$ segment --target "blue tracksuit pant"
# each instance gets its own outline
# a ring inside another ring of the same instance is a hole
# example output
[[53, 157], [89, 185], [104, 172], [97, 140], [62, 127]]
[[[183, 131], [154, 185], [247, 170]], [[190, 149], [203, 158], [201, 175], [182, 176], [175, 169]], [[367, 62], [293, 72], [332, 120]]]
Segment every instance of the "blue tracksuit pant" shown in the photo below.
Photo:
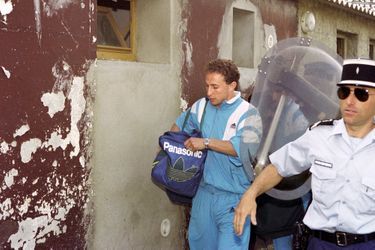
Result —
[[189, 244], [191, 250], [233, 250], [248, 249], [250, 236], [250, 218], [246, 221], [243, 234], [240, 237], [235, 234], [233, 226], [234, 210], [238, 203], [242, 195], [219, 190], [212, 186], [205, 184], [201, 184], [193, 200], [191, 215], [189, 226]]

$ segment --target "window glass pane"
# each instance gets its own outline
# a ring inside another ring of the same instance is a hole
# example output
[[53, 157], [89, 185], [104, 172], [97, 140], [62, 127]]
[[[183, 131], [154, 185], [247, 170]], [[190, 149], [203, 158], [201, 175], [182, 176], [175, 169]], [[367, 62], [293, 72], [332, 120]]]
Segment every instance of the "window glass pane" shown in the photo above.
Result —
[[345, 58], [345, 40], [343, 38], [339, 38], [338, 36], [337, 41], [337, 54], [341, 56], [343, 58]]
[[106, 15], [102, 13], [98, 13], [97, 18], [97, 43], [101, 45], [121, 46], [121, 45], [120, 41], [121, 37], [117, 37], [115, 32], [109, 20]]
[[135, 0], [97, 0], [97, 54], [99, 59], [116, 59], [135, 60], [135, 27], [133, 23], [135, 12]]

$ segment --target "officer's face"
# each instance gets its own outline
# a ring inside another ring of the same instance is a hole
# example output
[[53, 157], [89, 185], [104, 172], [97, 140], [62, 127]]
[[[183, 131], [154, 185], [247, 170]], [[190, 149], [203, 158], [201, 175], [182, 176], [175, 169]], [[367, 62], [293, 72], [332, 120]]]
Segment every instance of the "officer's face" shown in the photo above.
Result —
[[[369, 125], [371, 126], [373, 122], [373, 118], [375, 114], [375, 89], [373, 88], [350, 86], [344, 86], [350, 89], [350, 94], [344, 99], [340, 99], [340, 109], [342, 116], [344, 120], [347, 125], [356, 127], [361, 128], [364, 126]], [[368, 99], [365, 101], [360, 101], [355, 95], [355, 88], [360, 89], [367, 90], [368, 95]]]
[[226, 83], [223, 75], [219, 73], [212, 72], [208, 72], [205, 77], [206, 87], [207, 96], [209, 99], [212, 105], [216, 106], [220, 106], [223, 101], [225, 100], [229, 100], [234, 97], [234, 93], [236, 85], [236, 81], [229, 84]]

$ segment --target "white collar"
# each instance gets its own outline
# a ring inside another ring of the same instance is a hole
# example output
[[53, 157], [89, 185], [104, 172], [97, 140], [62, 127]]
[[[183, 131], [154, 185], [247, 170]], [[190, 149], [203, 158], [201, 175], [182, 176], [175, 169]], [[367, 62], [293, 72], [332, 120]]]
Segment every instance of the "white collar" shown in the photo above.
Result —
[[232, 99], [226, 100], [224, 101], [228, 104], [231, 104], [235, 102], [239, 97], [240, 99], [240, 92], [238, 91], [234, 91], [234, 95], [235, 93], [234, 97], [230, 98]]

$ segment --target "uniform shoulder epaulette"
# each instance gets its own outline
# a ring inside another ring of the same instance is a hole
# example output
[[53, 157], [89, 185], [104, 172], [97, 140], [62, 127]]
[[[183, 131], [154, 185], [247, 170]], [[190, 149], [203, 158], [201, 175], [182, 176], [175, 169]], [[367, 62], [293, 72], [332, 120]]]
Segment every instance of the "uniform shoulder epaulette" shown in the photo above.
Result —
[[334, 124], [334, 120], [336, 119], [325, 119], [320, 121], [319, 121], [309, 126], [309, 130], [311, 130], [316, 127], [319, 126], [323, 125], [328, 126], [332, 126]]

